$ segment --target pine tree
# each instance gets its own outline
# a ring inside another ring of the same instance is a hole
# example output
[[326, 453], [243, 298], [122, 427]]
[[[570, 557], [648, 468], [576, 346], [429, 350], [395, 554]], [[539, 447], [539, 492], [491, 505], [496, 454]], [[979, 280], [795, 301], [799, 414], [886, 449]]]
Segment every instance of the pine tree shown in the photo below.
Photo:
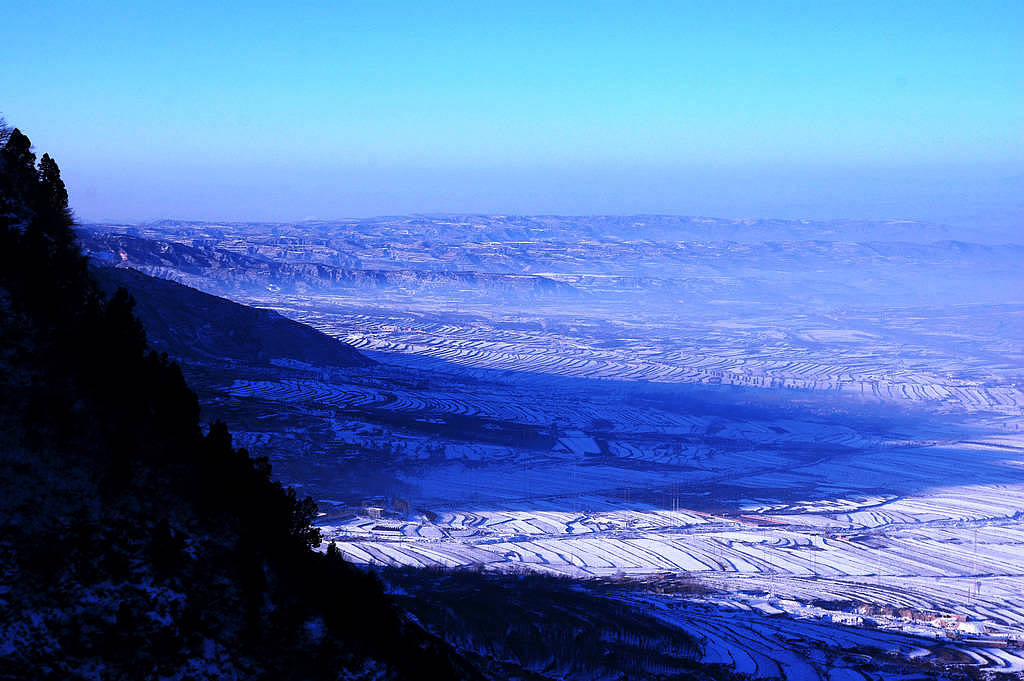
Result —
[[[123, 289], [104, 299], [75, 240], [66, 192], [56, 161], [45, 154], [37, 165], [27, 137], [12, 129], [0, 149], [0, 433], [5, 456], [0, 458], [0, 479], [8, 483], [0, 497], [0, 589], [0, 630], [17, 632], [19, 644], [0, 649], [0, 678], [78, 679], [102, 669], [105, 678], [339, 678], [379, 663], [395, 678], [457, 678], [447, 650], [404, 622], [373, 577], [310, 550], [319, 543], [319, 531], [311, 525], [317, 506], [271, 478], [270, 463], [233, 447], [230, 431], [219, 421], [202, 435], [198, 402], [177, 365], [148, 348], [130, 296]], [[292, 635], [313, 618], [326, 622], [326, 637], [315, 646]], [[223, 649], [211, 671], [196, 669], [193, 661], [206, 657], [209, 641]], [[349, 617], [348, 604], [355, 602], [372, 617], [370, 627]], [[156, 589], [145, 586], [153, 576], [161, 582]], [[48, 508], [46, 519], [37, 512], [40, 502]]]
[[[39, 163], [38, 174], [38, 181], [34, 203], [37, 217], [45, 220], [48, 225], [55, 227], [61, 225], [68, 228], [74, 223], [69, 207], [69, 197], [64, 183], [61, 178], [60, 170], [57, 164], [48, 154], [44, 153]], [[66, 228], [66, 233], [60, 234], [61, 238], [67, 238], [71, 230]]]
[[5, 134], [7, 138], [0, 152], [0, 217], [6, 225], [22, 222], [29, 217], [26, 212], [29, 207], [29, 198], [36, 187], [37, 175], [35, 154], [31, 151], [31, 141], [16, 128]]

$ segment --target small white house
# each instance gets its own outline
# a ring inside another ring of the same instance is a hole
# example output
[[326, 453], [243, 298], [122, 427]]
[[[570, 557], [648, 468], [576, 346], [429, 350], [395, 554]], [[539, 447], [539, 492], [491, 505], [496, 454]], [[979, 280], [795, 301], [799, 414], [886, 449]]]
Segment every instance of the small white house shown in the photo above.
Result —
[[586, 435], [580, 431], [570, 431], [558, 440], [553, 450], [572, 454], [576, 456], [583, 456], [589, 454], [597, 454], [601, 453], [601, 448], [593, 438]]
[[827, 620], [833, 623], [854, 626], [859, 626], [864, 624], [864, 618], [858, 614], [842, 612], [834, 612], [826, 616]]

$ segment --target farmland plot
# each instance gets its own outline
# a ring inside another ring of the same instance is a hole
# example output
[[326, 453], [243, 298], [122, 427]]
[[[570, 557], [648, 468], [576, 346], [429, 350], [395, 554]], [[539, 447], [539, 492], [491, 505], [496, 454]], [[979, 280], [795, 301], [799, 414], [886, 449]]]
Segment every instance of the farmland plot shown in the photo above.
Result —
[[[92, 246], [149, 271], [284, 314], [351, 344], [380, 363], [374, 367], [222, 366], [189, 369], [209, 412], [227, 418], [243, 444], [270, 456], [278, 475], [318, 501], [323, 536], [353, 562], [376, 565], [529, 571], [588, 579], [638, 580], [645, 588], [620, 595], [624, 602], [698, 629], [706, 657], [756, 675], [833, 679], [828, 669], [856, 669], [857, 659], [896, 651], [901, 659], [1016, 673], [1021, 669], [1024, 612], [1024, 247], [933, 240], [924, 226], [645, 220], [582, 219], [576, 238], [565, 218], [448, 217], [297, 226], [165, 225], [140, 228], [135, 241], [111, 237]], [[184, 265], [169, 256], [201, 237], [229, 267], [196, 267], [205, 251], [193, 249]], [[708, 595], [677, 597], [662, 587], [680, 574], [712, 589]]]
[[[900, 632], [932, 655], [1005, 670], [1017, 669], [1016, 654], [970, 642], [982, 635], [1007, 643], [1024, 637], [1024, 447], [999, 413], [970, 424], [923, 414], [919, 407], [880, 410], [870, 405], [835, 413], [836, 402], [808, 401], [802, 394], [770, 405], [750, 399], [749, 390], [671, 387], [607, 381], [580, 383], [575, 379], [475, 370], [467, 377], [459, 365], [430, 365], [391, 358], [391, 364], [331, 376], [229, 382], [220, 389], [237, 399], [256, 400], [268, 408], [320, 410], [328, 422], [364, 424], [363, 428], [339, 427], [352, 461], [386, 441], [393, 451], [369, 477], [340, 481], [324, 471], [300, 476], [306, 491], [320, 498], [322, 532], [352, 561], [385, 566], [476, 567], [515, 572], [525, 569], [580, 578], [632, 576], [656, 584], [665, 573], [684, 573], [724, 594], [706, 602], [713, 611], [724, 607], [761, 638], [747, 663], [730, 657], [740, 667], [767, 673], [779, 660], [784, 651], [766, 648], [773, 620], [764, 620], [766, 607], [808, 622], [815, 641], [837, 627], [829, 618], [855, 617], [860, 605], [894, 612], [868, 617], [885, 631]], [[736, 650], [744, 636], [706, 637], [709, 650]], [[366, 505], [382, 505], [382, 518], [368, 517]], [[391, 376], [390, 390], [377, 387], [385, 372]], [[906, 619], [897, 613], [909, 607], [916, 612]]]

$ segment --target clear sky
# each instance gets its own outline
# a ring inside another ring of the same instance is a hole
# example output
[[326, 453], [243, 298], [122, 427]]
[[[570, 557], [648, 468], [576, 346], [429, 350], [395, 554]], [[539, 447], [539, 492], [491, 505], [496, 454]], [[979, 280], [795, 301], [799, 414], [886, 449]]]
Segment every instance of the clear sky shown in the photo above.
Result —
[[178, 2], [9, 2], [0, 17], [0, 111], [61, 163], [80, 219], [303, 219], [423, 212], [560, 213], [661, 213], [780, 217], [912, 217], [998, 229], [1021, 223], [1024, 197], [1024, 1], [642, 2], [320, 2], [232, 3], [197, 0]]

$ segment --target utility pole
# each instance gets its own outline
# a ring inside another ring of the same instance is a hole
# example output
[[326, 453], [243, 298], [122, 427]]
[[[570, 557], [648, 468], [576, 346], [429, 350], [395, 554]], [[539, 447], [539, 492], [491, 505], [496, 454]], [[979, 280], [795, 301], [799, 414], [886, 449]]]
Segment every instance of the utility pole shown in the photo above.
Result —
[[968, 601], [971, 605], [974, 599], [980, 591], [980, 581], [978, 572], [977, 555], [977, 539], [978, 529], [975, 525], [973, 532], [973, 555], [972, 560], [971, 573], [973, 584], [969, 589], [969, 597]]

